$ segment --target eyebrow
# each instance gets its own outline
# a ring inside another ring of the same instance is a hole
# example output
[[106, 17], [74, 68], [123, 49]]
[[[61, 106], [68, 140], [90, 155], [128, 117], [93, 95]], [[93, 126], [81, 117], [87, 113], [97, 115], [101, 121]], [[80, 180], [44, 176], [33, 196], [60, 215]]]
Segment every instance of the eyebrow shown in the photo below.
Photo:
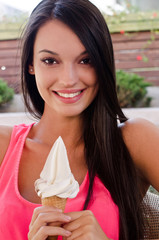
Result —
[[[47, 53], [54, 55], [59, 55], [59, 54], [53, 51], [45, 49], [41, 50], [40, 49], [39, 53], [44, 53], [42, 52]], [[81, 56], [89, 53], [85, 50], [86, 51], [84, 51], [78, 56]]]
[[39, 53], [42, 53], [43, 52], [55, 55], [59, 55], [57, 53], [50, 50], [44, 49], [42, 50], [40, 50]]

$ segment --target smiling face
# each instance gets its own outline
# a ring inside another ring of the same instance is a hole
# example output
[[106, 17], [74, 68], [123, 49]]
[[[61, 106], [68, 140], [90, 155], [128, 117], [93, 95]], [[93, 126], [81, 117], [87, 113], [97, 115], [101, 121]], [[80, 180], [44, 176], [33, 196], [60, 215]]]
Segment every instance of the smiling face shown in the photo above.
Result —
[[34, 45], [33, 64], [29, 66], [29, 74], [35, 74], [36, 81], [38, 90], [45, 103], [45, 111], [49, 110], [56, 113], [61, 114], [64, 116], [76, 116], [81, 114], [91, 103], [95, 97], [98, 90], [98, 86], [97, 79], [94, 67], [91, 65], [91, 61], [87, 52], [80, 40], [74, 32], [66, 25], [58, 20], [50, 20], [40, 28], [36, 36]]

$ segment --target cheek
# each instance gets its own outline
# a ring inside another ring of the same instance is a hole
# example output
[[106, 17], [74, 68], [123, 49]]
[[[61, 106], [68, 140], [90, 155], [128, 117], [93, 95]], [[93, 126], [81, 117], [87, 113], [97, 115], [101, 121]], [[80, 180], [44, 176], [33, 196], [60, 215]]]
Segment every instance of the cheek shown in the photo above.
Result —
[[47, 79], [42, 77], [44, 76], [39, 75], [41, 76], [36, 75], [36, 82], [37, 88], [39, 93], [43, 99], [44, 100], [46, 100], [46, 97], [48, 93], [49, 84], [48, 83], [46, 80]]
[[96, 96], [97, 93], [99, 88], [98, 80], [97, 80], [96, 76], [93, 75], [90, 81], [90, 87], [91, 87], [94, 94]]
[[97, 76], [95, 71], [92, 67], [91, 74], [91, 84], [95, 86], [97, 85]]
[[34, 62], [34, 67], [35, 75], [37, 86], [41, 87], [45, 87], [45, 88], [49, 86], [51, 83], [52, 79], [52, 75], [50, 71], [51, 70], [46, 69], [46, 67], [37, 59], [35, 59]]
[[39, 88], [49, 88], [53, 82], [52, 74], [49, 74], [42, 71], [37, 71], [39, 72], [35, 72], [35, 76], [37, 85]]
[[84, 79], [86, 84], [91, 87], [95, 87], [97, 84], [97, 77], [95, 72], [94, 69], [89, 70], [91, 69], [88, 70], [90, 71], [85, 71], [83, 75], [83, 79]]

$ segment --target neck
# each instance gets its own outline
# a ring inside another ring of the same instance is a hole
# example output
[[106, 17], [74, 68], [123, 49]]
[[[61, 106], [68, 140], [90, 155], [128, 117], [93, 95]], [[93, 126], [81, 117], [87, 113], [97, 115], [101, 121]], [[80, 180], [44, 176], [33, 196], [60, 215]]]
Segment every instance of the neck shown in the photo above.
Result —
[[66, 146], [70, 147], [74, 147], [81, 143], [83, 134], [83, 122], [82, 117], [76, 116], [78, 117], [66, 117], [60, 116], [57, 114], [48, 113], [46, 114], [44, 113], [41, 119], [34, 127], [33, 132], [34, 138], [35, 138], [39, 141], [44, 143], [48, 145], [52, 145], [53, 142], [60, 136], [61, 136]]

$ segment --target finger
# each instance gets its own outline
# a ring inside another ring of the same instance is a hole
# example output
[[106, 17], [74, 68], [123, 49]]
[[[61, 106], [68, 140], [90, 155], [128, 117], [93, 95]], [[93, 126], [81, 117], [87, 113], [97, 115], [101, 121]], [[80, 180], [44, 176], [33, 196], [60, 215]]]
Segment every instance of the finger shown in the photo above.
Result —
[[79, 219], [75, 219], [77, 220], [74, 220], [70, 222], [67, 224], [68, 223], [64, 224], [63, 223], [63, 228], [69, 231], [71, 231], [71, 232], [76, 230], [77, 229], [81, 227], [81, 221]]
[[73, 240], [76, 239], [74, 240], [81, 239], [82, 240], [87, 239], [87, 240], [90, 238], [84, 238], [83, 230], [81, 229], [75, 229], [77, 230], [73, 231], [71, 235], [67, 237], [67, 240]]
[[72, 232], [71, 236], [66, 240], [71, 240], [75, 239], [77, 240], [79, 237], [81, 240], [88, 239], [86, 240], [91, 239], [97, 239], [95, 238], [94, 237], [94, 230], [95, 226], [93, 224], [93, 226], [87, 223], [87, 222], [88, 221], [84, 222], [84, 219], [81, 220], [83, 221], [75, 220], [75, 223], [74, 221], [72, 225], [72, 221], [70, 224], [66, 224], [67, 226], [67, 228], [65, 228], [65, 225], [64, 228], [65, 229], [68, 231]]
[[62, 210], [54, 207], [46, 206], [40, 206], [42, 207], [38, 207], [34, 209], [32, 218], [30, 224], [30, 226], [32, 226], [40, 213], [45, 212], [62, 212]]
[[[66, 223], [70, 221], [71, 220], [70, 216], [68, 216], [62, 213], [54, 211], [53, 213], [52, 211], [50, 212], [40, 213], [37, 217], [32, 225], [30, 225], [30, 233], [31, 231], [32, 235], [35, 235], [37, 231], [38, 232], [40, 228], [47, 226], [48, 224], [51, 225], [55, 225], [55, 223], [58, 225], [62, 223]], [[50, 223], [52, 224], [49, 224]]]
[[74, 212], [68, 213], [68, 216], [71, 216], [71, 221], [67, 224], [66, 222], [63, 227], [68, 230], [72, 232], [73, 231], [81, 227], [82, 226], [88, 225], [88, 223], [93, 224], [94, 222], [94, 218], [95, 220], [93, 213], [90, 211], [83, 211], [79, 212]]
[[30, 232], [28, 235], [28, 240], [44, 240], [49, 236], [56, 236], [60, 235], [67, 238], [67, 236], [68, 238], [71, 234], [72, 233], [64, 229], [59, 227], [44, 226], [40, 228], [38, 232], [35, 233], [37, 234], [34, 234]]
[[80, 211], [78, 212], [74, 212], [64, 213], [67, 215], [71, 217], [72, 221], [82, 216], [84, 211]]
[[94, 216], [92, 212], [93, 211], [88, 210], [84, 210], [84, 211], [73, 212], [65, 213], [67, 215], [71, 217], [72, 221], [81, 217], [82, 216], [90, 216], [88, 215], [93, 216]]

